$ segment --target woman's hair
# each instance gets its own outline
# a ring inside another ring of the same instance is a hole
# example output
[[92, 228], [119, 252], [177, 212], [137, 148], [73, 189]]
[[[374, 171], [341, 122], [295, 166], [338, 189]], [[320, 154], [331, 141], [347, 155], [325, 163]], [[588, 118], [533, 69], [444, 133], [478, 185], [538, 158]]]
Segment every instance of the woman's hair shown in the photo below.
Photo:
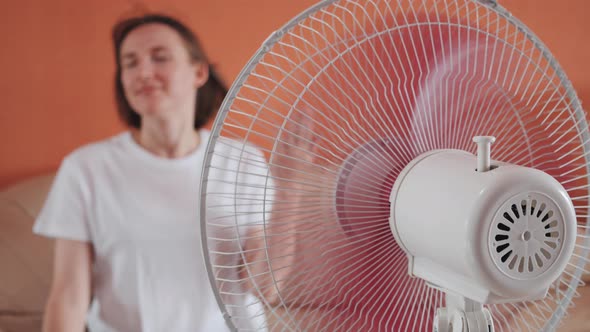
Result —
[[194, 128], [198, 129], [204, 126], [207, 122], [216, 112], [227, 93], [227, 89], [210, 64], [203, 49], [194, 33], [181, 22], [171, 17], [160, 14], [148, 14], [144, 15], [125, 19], [114, 25], [112, 32], [112, 36], [114, 45], [116, 66], [115, 81], [115, 95], [118, 112], [123, 121], [130, 127], [140, 128], [141, 124], [141, 118], [137, 112], [132, 109], [126, 97], [121, 80], [121, 73], [122, 69], [120, 55], [121, 46], [123, 41], [130, 32], [142, 25], [153, 23], [163, 24], [175, 30], [182, 39], [189, 54], [191, 61], [205, 63], [209, 68], [209, 75], [208, 79], [204, 85], [198, 89], [196, 103]]

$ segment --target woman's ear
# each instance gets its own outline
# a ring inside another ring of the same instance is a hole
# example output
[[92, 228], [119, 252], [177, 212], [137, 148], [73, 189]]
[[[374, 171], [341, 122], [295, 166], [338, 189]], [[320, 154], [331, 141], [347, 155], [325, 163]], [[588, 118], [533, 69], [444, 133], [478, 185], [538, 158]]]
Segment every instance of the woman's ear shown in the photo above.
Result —
[[206, 63], [202, 62], [197, 62], [194, 64], [195, 72], [195, 80], [194, 82], [197, 89], [203, 86], [207, 81], [209, 77], [209, 67]]

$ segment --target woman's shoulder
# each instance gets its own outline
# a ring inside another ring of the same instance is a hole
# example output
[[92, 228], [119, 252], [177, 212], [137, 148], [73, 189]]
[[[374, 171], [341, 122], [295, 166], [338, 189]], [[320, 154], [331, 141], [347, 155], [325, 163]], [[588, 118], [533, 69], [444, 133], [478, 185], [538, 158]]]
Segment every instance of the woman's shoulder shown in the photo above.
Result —
[[211, 166], [212, 177], [222, 177], [227, 176], [227, 172], [233, 174], [237, 171], [241, 176], [248, 177], [256, 177], [260, 175], [266, 176], [268, 172], [268, 164], [265, 155], [260, 147], [246, 140], [237, 140], [233, 138], [223, 137], [219, 137], [215, 142], [208, 165]]
[[122, 148], [130, 138], [130, 132], [123, 132], [101, 140], [88, 143], [81, 146], [75, 149], [64, 158], [64, 163], [85, 164], [103, 160], [106, 158], [116, 150]]
[[263, 153], [260, 147], [248, 141], [244, 140], [239, 140], [232, 138], [221, 136], [217, 139], [214, 148], [216, 155], [232, 157], [253, 158], [258, 158], [263, 157]]

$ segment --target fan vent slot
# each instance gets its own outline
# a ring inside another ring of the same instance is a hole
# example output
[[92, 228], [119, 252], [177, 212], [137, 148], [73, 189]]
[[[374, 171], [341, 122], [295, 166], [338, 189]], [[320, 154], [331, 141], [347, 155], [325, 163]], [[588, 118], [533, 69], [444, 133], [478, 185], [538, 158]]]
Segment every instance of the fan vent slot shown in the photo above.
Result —
[[509, 236], [504, 234], [499, 234], [495, 236], [495, 240], [497, 241], [501, 241], [506, 240], [510, 237]]
[[513, 252], [511, 249], [510, 251], [509, 251], [505, 254], [504, 255], [501, 259], [503, 263], [505, 263]]
[[506, 220], [512, 223], [514, 223], [514, 219], [511, 217], [509, 213], [505, 212], [504, 215], [503, 215]]
[[500, 253], [505, 250], [505, 249], [509, 247], [509, 244], [507, 243], [502, 245], [501, 245], [496, 248], [497, 252]]
[[520, 218], [520, 217], [517, 205], [515, 204], [514, 203], [511, 207], [511, 209], [517, 219]]
[[543, 267], [543, 261], [537, 252], [536, 254], [535, 252], [535, 257], [537, 264], [537, 266], [542, 267]]

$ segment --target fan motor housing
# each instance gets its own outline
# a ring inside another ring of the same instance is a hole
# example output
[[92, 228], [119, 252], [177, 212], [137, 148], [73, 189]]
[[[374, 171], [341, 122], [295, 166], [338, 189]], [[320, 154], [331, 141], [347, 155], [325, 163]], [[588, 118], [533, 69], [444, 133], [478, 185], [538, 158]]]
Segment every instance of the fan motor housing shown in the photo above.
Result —
[[485, 304], [538, 299], [544, 297], [552, 282], [556, 280], [566, 267], [574, 248], [576, 233], [576, 216], [571, 200], [562, 185], [550, 175], [535, 169], [503, 163], [492, 163], [492, 169], [486, 172], [477, 172], [477, 157], [462, 150], [434, 150], [418, 156], [404, 168], [396, 180], [390, 196], [391, 208], [390, 227], [398, 243], [408, 255], [410, 273], [440, 288], [451, 291]]

